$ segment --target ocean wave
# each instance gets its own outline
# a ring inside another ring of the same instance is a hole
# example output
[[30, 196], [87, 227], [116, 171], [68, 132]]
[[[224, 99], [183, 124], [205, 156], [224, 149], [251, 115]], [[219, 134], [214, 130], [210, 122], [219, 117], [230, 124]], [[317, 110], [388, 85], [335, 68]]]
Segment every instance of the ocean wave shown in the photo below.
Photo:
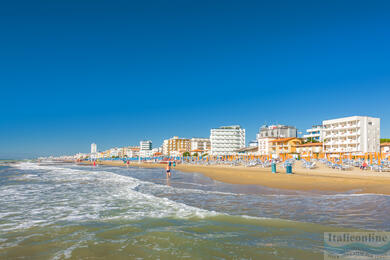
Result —
[[5, 206], [0, 209], [0, 216], [13, 208], [14, 215], [3, 215], [7, 221], [0, 224], [0, 228], [6, 231], [13, 229], [24, 229], [38, 225], [42, 226], [60, 222], [67, 222], [101, 220], [159, 218], [201, 218], [218, 215], [220, 213], [191, 206], [162, 197], [157, 197], [147, 193], [135, 190], [140, 185], [145, 185], [152, 189], [161, 189], [161, 185], [144, 182], [134, 178], [105, 171], [87, 171], [23, 162], [14, 166], [21, 170], [34, 170], [39, 175], [40, 183], [29, 183], [23, 182], [19, 185], [9, 185], [0, 191], [0, 203]]

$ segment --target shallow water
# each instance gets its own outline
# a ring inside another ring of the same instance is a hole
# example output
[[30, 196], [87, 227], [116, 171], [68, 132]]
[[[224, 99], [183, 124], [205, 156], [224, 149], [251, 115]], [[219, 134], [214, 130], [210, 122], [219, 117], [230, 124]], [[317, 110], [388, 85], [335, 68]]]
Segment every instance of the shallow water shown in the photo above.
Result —
[[162, 169], [77, 166], [69, 164], [40, 164], [25, 162], [0, 166], [0, 258], [29, 257], [37, 259], [56, 259], [94, 257], [114, 259], [132, 258], [149, 259], [180, 259], [184, 258], [199, 259], [209, 258], [216, 259], [236, 257], [246, 259], [322, 259], [323, 232], [347, 229], [359, 229], [390, 230], [390, 196], [379, 195], [327, 194], [316, 192], [297, 192], [272, 189], [259, 186], [224, 184], [195, 173], [191, 174], [174, 171], [172, 177], [168, 182]]

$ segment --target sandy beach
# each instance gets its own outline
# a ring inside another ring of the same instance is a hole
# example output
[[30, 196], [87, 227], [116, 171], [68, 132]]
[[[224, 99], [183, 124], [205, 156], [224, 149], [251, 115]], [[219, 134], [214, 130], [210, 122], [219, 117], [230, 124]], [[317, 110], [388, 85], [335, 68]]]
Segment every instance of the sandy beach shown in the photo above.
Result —
[[[298, 162], [294, 167], [292, 175], [286, 174], [283, 168], [277, 168], [277, 174], [272, 174], [270, 168], [252, 168], [240, 166], [231, 167], [225, 166], [182, 165], [178, 164], [175, 169], [184, 172], [193, 172], [200, 173], [215, 180], [232, 184], [249, 184], [260, 185], [273, 188], [292, 190], [312, 191], [346, 192], [350, 191], [360, 194], [370, 193], [375, 194], [383, 194], [390, 195], [390, 172], [382, 172], [362, 171], [356, 168], [348, 171], [343, 171], [332, 169], [322, 165], [315, 169], [310, 170], [302, 168]], [[156, 167], [164, 168], [165, 164], [139, 163], [131, 163], [129, 167], [157, 168]], [[121, 161], [105, 161], [97, 164], [116, 166], [127, 166]], [[82, 162], [88, 165], [89, 162]]]

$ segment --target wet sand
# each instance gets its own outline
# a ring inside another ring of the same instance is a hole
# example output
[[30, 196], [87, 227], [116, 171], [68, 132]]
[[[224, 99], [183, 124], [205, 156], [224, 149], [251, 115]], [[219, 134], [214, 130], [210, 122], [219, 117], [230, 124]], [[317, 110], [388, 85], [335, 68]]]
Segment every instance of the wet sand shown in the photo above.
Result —
[[[184, 172], [195, 172], [200, 173], [215, 180], [231, 184], [260, 185], [273, 188], [292, 190], [311, 191], [348, 192], [353, 191], [353, 193], [364, 194], [369, 193], [390, 195], [390, 172], [383, 172], [383, 173], [368, 171], [363, 171], [357, 168], [347, 171], [343, 171], [331, 169], [323, 165], [319, 165], [319, 167], [311, 170], [302, 168], [299, 162], [293, 168], [294, 175], [285, 174], [285, 169], [278, 167], [277, 174], [272, 174], [270, 168], [247, 167], [239, 166], [222, 166], [184, 165], [178, 164], [175, 169]], [[131, 163], [129, 167], [160, 168], [164, 168], [165, 164], [141, 163]], [[127, 166], [121, 161], [104, 161], [97, 164], [115, 166]], [[91, 164], [88, 162], [82, 162], [86, 164]]]

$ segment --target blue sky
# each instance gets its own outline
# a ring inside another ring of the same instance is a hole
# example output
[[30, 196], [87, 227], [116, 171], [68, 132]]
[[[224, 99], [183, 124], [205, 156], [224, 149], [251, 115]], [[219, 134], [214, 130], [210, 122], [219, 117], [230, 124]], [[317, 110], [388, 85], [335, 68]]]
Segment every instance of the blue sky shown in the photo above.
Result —
[[154, 146], [161, 145], [163, 139], [176, 135], [186, 137], [208, 137], [210, 128], [239, 123], [247, 130], [247, 141], [253, 139], [260, 126], [265, 123], [277, 123], [297, 126], [301, 131], [324, 120], [345, 116], [362, 115], [381, 117], [381, 137], [390, 137], [389, 85], [390, 81], [390, 6], [388, 1], [136, 1], [69, 1], [10, 1], [2, 3], [0, 11], [0, 85], [1, 91], [0, 114], [0, 158], [69, 154], [89, 151], [90, 143], [96, 142], [100, 151], [114, 146], [135, 145], [142, 139], [152, 139]]

